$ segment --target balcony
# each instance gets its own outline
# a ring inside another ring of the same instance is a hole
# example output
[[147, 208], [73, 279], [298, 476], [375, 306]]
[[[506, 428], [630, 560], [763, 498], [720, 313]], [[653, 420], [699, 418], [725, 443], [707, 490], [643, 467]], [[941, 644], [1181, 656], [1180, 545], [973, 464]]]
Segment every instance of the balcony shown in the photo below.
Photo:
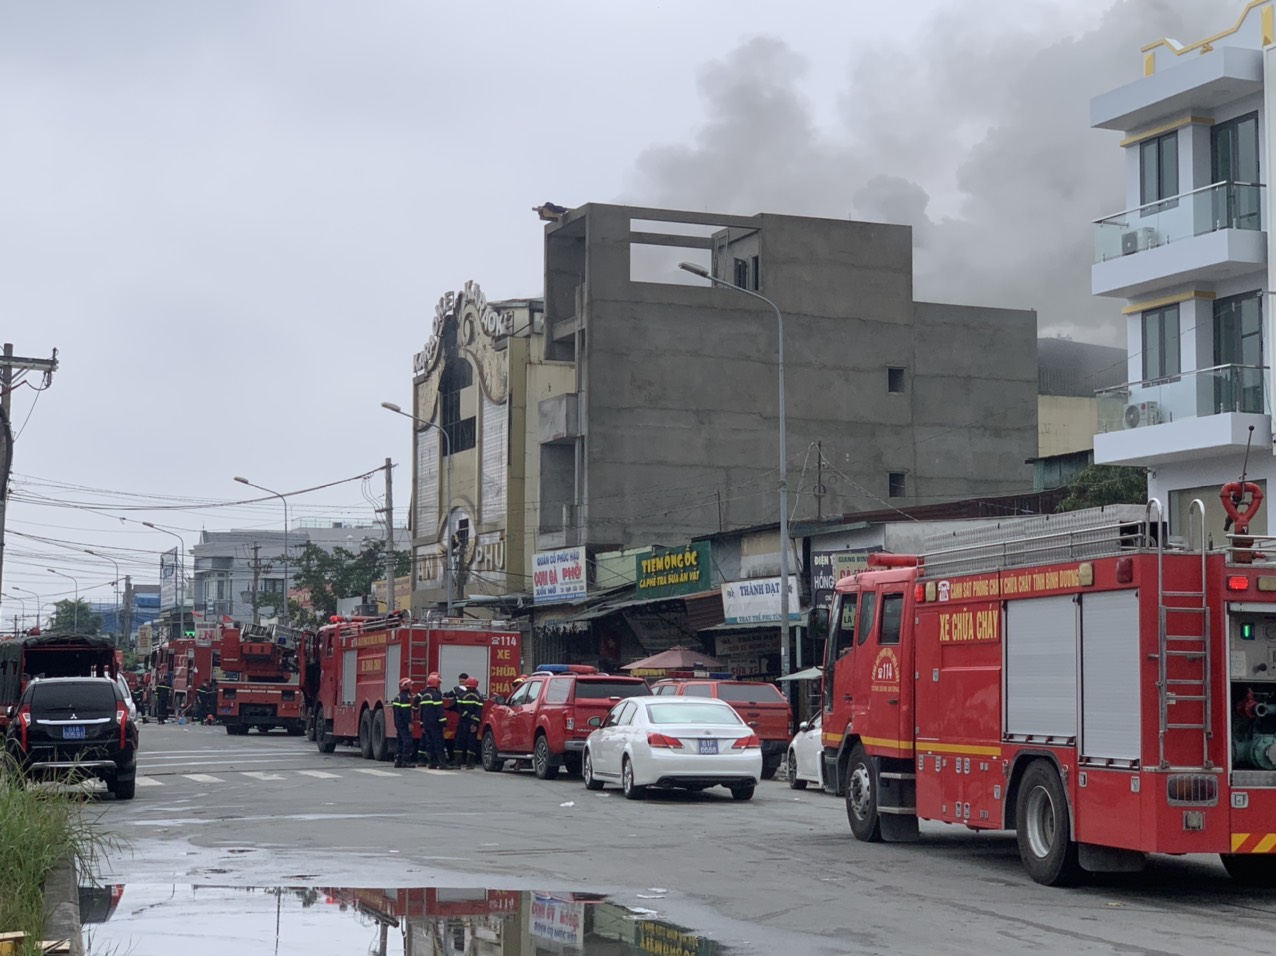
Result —
[[1267, 366], [1224, 365], [1190, 372], [1162, 380], [1134, 382], [1097, 392], [1099, 431], [1094, 440], [1096, 464], [1150, 465], [1159, 462], [1182, 461], [1208, 457], [1244, 449], [1250, 439], [1249, 428], [1254, 427], [1254, 443], [1257, 448], [1270, 441], [1271, 429]]
[[1266, 264], [1265, 204], [1264, 185], [1226, 182], [1214, 184], [1095, 221], [1092, 293], [1130, 299], [1175, 284], [1218, 281], [1258, 270]]

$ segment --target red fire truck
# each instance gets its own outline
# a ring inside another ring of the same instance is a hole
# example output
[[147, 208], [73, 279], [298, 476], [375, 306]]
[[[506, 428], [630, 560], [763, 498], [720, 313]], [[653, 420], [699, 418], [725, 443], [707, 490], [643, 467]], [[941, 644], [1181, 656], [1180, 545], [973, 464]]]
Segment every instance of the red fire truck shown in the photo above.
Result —
[[[521, 634], [496, 622], [411, 622], [402, 610], [379, 618], [355, 618], [334, 621], [306, 639], [305, 667], [317, 666], [317, 686], [311, 714], [315, 740], [321, 753], [331, 753], [338, 742], [357, 744], [365, 759], [388, 760], [394, 753], [394, 724], [387, 707], [399, 691], [400, 679], [411, 678], [415, 690], [423, 689], [429, 673], [438, 673], [446, 691], [463, 671], [479, 681], [479, 691], [489, 697], [495, 694], [508, 695], [520, 666]], [[454, 735], [457, 713], [449, 709], [447, 736]]]
[[304, 642], [304, 634], [279, 627], [248, 624], [243, 629], [227, 627], [222, 630], [221, 647], [221, 667], [223, 676], [217, 688], [216, 717], [230, 735], [245, 735], [253, 726], [261, 733], [281, 727], [290, 735], [300, 735], [305, 731], [312, 689], [302, 678], [298, 665], [298, 646]]
[[[1051, 886], [1073, 883], [1085, 872], [1140, 869], [1146, 853], [1218, 853], [1232, 878], [1255, 883], [1276, 881], [1276, 537], [1260, 543], [1245, 535], [1205, 530], [1204, 504], [1192, 501], [1185, 542], [1169, 542], [1156, 499], [1147, 504], [1003, 521], [998, 527], [958, 531], [927, 542], [924, 556], [869, 555], [869, 568], [837, 583], [825, 664], [822, 738], [826, 777], [845, 795], [850, 828], [859, 840], [915, 841], [920, 819], [961, 824], [976, 830], [1015, 829], [1023, 863], [1034, 880]], [[1253, 549], [1271, 545], [1269, 557]]]
[[175, 714], [185, 708], [194, 708], [197, 688], [205, 681], [213, 676], [216, 662], [218, 640], [214, 631], [202, 629], [193, 635], [167, 641], [152, 653], [152, 668], [158, 676], [171, 675], [172, 698], [170, 706]]

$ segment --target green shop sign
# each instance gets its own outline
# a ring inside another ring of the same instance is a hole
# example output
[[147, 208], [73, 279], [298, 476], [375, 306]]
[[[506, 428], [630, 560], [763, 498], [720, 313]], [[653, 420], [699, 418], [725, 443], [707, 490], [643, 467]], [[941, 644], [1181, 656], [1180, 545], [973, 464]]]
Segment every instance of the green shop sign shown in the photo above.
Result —
[[639, 598], [671, 596], [711, 590], [711, 545], [707, 542], [696, 542], [682, 549], [656, 549], [636, 555], [636, 587]]

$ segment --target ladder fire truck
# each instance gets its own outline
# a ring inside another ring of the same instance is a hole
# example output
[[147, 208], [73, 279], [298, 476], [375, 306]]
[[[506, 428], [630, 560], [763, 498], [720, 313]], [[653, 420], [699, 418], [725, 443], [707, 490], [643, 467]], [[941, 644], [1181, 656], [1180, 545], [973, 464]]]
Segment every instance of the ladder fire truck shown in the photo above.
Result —
[[304, 641], [304, 635], [282, 627], [249, 624], [242, 628], [225, 627], [221, 639], [221, 667], [223, 675], [217, 689], [216, 720], [225, 726], [229, 735], [245, 735], [253, 726], [261, 733], [281, 727], [291, 736], [304, 733], [313, 689], [304, 679], [298, 668], [298, 645]]
[[[404, 610], [381, 617], [338, 619], [306, 638], [303, 670], [317, 673], [316, 691], [311, 712], [312, 734], [321, 753], [332, 753], [337, 743], [356, 744], [366, 759], [386, 760], [394, 756], [394, 717], [387, 711], [404, 677], [412, 680], [414, 692], [423, 689], [430, 673], [439, 673], [444, 691], [450, 688], [462, 671], [479, 680], [478, 690], [487, 697], [509, 694], [521, 663], [521, 633], [495, 621], [473, 623], [457, 620], [411, 622]], [[446, 736], [454, 736], [458, 714], [449, 709]], [[414, 736], [419, 735], [419, 727], [414, 724]]]
[[822, 741], [825, 777], [845, 797], [850, 828], [860, 841], [917, 840], [920, 819], [960, 824], [975, 830], [1015, 830], [1022, 861], [1034, 881], [1067, 886], [1088, 871], [1129, 871], [1141, 868], [1145, 854], [1217, 853], [1233, 879], [1253, 883], [1276, 882], [1276, 538], [1256, 539], [1246, 533], [1262, 492], [1253, 483], [1224, 487], [1223, 504], [1237, 527], [1212, 548], [1200, 499], [1190, 503], [1186, 541], [1168, 542], [1159, 502], [1013, 520], [928, 538], [923, 556], [870, 554], [868, 568], [837, 583], [824, 666]]

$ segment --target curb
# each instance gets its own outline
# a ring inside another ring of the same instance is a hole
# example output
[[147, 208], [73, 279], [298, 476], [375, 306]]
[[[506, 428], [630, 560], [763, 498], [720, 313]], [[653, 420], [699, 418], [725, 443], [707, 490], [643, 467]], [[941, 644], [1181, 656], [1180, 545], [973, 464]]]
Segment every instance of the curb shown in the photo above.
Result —
[[45, 920], [44, 937], [48, 940], [69, 940], [69, 948], [63, 951], [76, 956], [84, 956], [77, 871], [73, 857], [69, 856], [51, 870], [45, 882]]

